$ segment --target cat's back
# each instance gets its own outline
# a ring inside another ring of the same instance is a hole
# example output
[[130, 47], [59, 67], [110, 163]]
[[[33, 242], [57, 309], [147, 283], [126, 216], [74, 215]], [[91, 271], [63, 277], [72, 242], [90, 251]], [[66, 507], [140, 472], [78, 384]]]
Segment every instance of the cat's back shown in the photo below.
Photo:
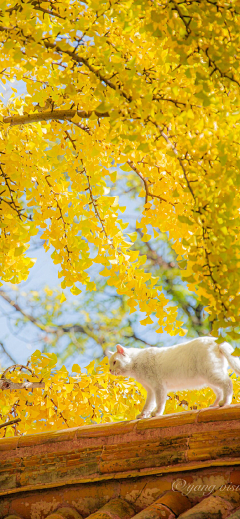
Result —
[[191, 340], [165, 348], [160, 348], [159, 351], [163, 351], [163, 356], [165, 356], [170, 358], [175, 356], [188, 358], [195, 357], [193, 358], [200, 357], [205, 355], [207, 351], [212, 350], [219, 349], [216, 343], [216, 339], [212, 337], [200, 337]]
[[176, 354], [181, 355], [189, 355], [193, 354], [195, 356], [207, 350], [217, 348], [216, 339], [212, 337], [200, 337], [170, 346], [165, 347], [159, 346], [161, 347], [137, 348], [128, 348], [128, 353], [132, 359], [136, 359], [144, 361], [152, 359], [159, 359], [161, 358], [175, 356]]
[[199, 338], [193, 339], [182, 343], [167, 347], [151, 347], [142, 349], [140, 348], [129, 348], [128, 352], [133, 362], [134, 369], [139, 370], [143, 370], [153, 374], [155, 371], [159, 371], [159, 369], [175, 371], [177, 372], [180, 367], [184, 365], [190, 369], [194, 366], [204, 363], [207, 357], [209, 359], [212, 355], [215, 357], [218, 351], [218, 346], [213, 337], [201, 337]]

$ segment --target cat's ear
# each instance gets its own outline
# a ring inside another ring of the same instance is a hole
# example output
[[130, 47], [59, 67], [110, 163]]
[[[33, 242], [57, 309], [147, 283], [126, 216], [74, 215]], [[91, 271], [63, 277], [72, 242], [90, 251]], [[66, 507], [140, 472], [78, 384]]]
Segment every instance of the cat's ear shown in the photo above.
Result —
[[107, 348], [105, 351], [106, 356], [109, 358], [113, 355], [113, 352], [112, 352]]
[[118, 353], [125, 356], [126, 354], [126, 350], [119, 344], [116, 345], [117, 351]]

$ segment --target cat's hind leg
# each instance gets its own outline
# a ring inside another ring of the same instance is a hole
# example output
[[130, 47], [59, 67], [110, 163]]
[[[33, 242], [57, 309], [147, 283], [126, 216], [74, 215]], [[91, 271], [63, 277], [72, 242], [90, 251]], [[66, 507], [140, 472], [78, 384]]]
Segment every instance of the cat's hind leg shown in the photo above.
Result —
[[155, 405], [155, 398], [154, 391], [150, 388], [148, 388], [147, 391], [147, 396], [146, 401], [141, 413], [135, 417], [138, 419], [151, 417], [151, 412], [153, 409]]
[[167, 390], [162, 386], [159, 387], [155, 389], [156, 408], [152, 411], [151, 415], [152, 417], [157, 416], [159, 416], [163, 414], [165, 406], [167, 395]]
[[219, 403], [223, 398], [223, 390], [220, 388], [216, 386], [211, 386], [211, 388], [214, 392], [216, 396], [216, 398], [213, 404], [210, 405], [210, 407], [215, 407], [219, 405]]
[[221, 373], [221, 377], [219, 376], [213, 380], [209, 381], [209, 384], [213, 389], [216, 394], [216, 399], [213, 405], [217, 405], [217, 404], [221, 407], [225, 405], [230, 405], [232, 401], [233, 390], [233, 386], [232, 381], [229, 377], [227, 373], [223, 372], [225, 373]]
[[223, 395], [223, 399], [219, 402], [219, 406], [221, 407], [225, 405], [230, 405], [232, 401], [233, 391], [233, 384], [231, 379], [227, 376], [227, 378], [222, 381]]

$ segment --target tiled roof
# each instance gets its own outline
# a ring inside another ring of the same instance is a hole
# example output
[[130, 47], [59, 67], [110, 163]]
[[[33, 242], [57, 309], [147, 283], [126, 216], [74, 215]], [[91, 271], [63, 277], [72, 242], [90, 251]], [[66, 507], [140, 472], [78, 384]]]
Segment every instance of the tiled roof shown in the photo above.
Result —
[[131, 519], [171, 519], [176, 517], [190, 519], [240, 519], [240, 405], [182, 413], [144, 420], [82, 427], [60, 431], [10, 438], [0, 439], [0, 519]]

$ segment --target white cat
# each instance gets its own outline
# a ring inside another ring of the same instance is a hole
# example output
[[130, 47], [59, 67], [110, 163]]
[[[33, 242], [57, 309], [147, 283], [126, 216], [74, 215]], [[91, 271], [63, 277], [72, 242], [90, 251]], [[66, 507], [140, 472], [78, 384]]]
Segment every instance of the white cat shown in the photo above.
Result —
[[111, 374], [132, 377], [142, 384], [147, 391], [147, 397], [143, 410], [136, 418], [143, 418], [162, 415], [164, 410], [168, 391], [192, 389], [199, 389], [207, 386], [212, 388], [216, 395], [216, 399], [213, 406], [231, 404], [233, 391], [232, 382], [228, 375], [227, 369], [228, 365], [240, 376], [240, 360], [230, 355], [234, 350], [231, 345], [226, 342], [218, 345], [213, 337], [201, 337], [181, 344], [163, 348], [152, 347], [147, 349], [131, 348], [125, 348], [118, 344], [116, 353], [106, 352], [109, 358]]

